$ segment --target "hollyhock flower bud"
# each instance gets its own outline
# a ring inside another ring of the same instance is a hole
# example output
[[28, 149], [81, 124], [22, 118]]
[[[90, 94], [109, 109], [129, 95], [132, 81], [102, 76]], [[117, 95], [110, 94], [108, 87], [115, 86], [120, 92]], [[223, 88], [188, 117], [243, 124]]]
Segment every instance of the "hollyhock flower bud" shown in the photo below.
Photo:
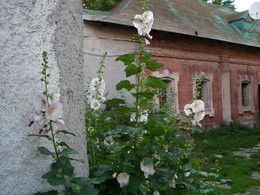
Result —
[[65, 122], [61, 119], [57, 119], [56, 121], [59, 128], [63, 127], [65, 124]]

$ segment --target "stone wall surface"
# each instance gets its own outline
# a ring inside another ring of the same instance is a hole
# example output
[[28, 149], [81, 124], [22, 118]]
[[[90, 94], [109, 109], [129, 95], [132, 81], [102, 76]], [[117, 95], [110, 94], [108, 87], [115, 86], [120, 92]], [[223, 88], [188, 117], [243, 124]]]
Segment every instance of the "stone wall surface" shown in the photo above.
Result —
[[[49, 54], [49, 64], [51, 67], [51, 72], [50, 91], [54, 93], [61, 93], [61, 102], [63, 105], [63, 119], [66, 124], [64, 128], [79, 135], [75, 138], [69, 138], [68, 141], [70, 145], [78, 150], [81, 154], [80, 158], [83, 158], [87, 163], [85, 147], [84, 114], [82, 64], [83, 30], [81, 0], [76, 0], [72, 1], [58, 0], [1, 0], [0, 3], [0, 60], [0, 142], [0, 195], [15, 195], [32, 194], [39, 191], [44, 192], [51, 188], [48, 183], [40, 177], [49, 170], [51, 161], [48, 157], [41, 155], [37, 150], [37, 146], [43, 146], [50, 147], [49, 143], [44, 139], [33, 137], [28, 137], [28, 134], [34, 133], [38, 133], [40, 127], [36, 125], [29, 127], [27, 126], [36, 114], [32, 100], [35, 94], [42, 93], [43, 85], [39, 80], [41, 75], [42, 51], [47, 51]], [[81, 175], [87, 175], [87, 164], [76, 164], [77, 171]]]

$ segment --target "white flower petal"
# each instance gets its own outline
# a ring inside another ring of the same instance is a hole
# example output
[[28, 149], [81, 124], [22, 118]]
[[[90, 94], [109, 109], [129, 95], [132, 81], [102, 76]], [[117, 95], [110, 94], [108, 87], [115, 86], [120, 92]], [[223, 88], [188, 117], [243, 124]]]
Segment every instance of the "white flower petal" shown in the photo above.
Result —
[[201, 100], [195, 100], [191, 105], [191, 107], [194, 113], [198, 113], [199, 112], [205, 110], [204, 102]]
[[47, 104], [47, 100], [46, 98], [43, 94], [39, 94], [35, 96], [34, 99], [34, 104], [37, 111], [46, 111], [48, 103]]
[[99, 109], [101, 105], [99, 101], [95, 99], [93, 99], [90, 104], [90, 107], [95, 110], [98, 110]]
[[46, 118], [50, 120], [56, 121], [58, 119], [62, 117], [62, 104], [60, 103], [54, 103], [56, 104], [51, 104], [48, 108], [46, 112]]
[[189, 116], [191, 113], [192, 115], [191, 104], [186, 104], [184, 107], [184, 111], [187, 116]]
[[128, 184], [129, 180], [129, 176], [130, 177], [127, 173], [121, 173], [117, 176], [117, 180], [120, 185], [120, 187], [122, 187]]

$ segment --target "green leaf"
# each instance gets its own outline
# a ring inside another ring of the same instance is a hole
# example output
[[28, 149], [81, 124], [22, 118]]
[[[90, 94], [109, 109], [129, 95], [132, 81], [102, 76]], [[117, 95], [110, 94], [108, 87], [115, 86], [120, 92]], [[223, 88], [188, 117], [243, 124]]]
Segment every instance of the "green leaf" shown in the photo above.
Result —
[[64, 163], [63, 168], [63, 170], [64, 174], [70, 177], [72, 176], [74, 172], [74, 168], [71, 164], [69, 160], [69, 159], [63, 162]]
[[150, 105], [148, 100], [146, 99], [144, 99], [140, 101], [139, 106], [142, 110], [146, 110], [146, 109], [150, 108]]
[[122, 61], [125, 65], [129, 65], [133, 62], [135, 61], [135, 54], [126, 54], [122, 55], [116, 58], [115, 61]]
[[158, 62], [154, 60], [148, 60], [146, 63], [146, 68], [147, 68], [152, 71], [155, 71], [159, 68], [165, 66], [163, 64]]
[[52, 171], [51, 171], [47, 173], [42, 176], [42, 178], [47, 179], [47, 181], [50, 185], [55, 186], [62, 185], [66, 185], [66, 181], [64, 177], [58, 176]]
[[47, 149], [48, 148], [42, 147], [38, 147], [38, 151], [39, 150], [41, 154], [48, 155], [52, 155], [55, 154]]
[[111, 99], [104, 102], [104, 104], [125, 104], [125, 100], [121, 99], [113, 98], [115, 99]]
[[54, 190], [53, 190], [46, 192], [41, 192], [43, 193], [39, 192], [33, 195], [58, 195], [58, 191]]
[[63, 142], [58, 142], [56, 143], [60, 146], [64, 146], [70, 148], [66, 143], [62, 141]]
[[148, 76], [147, 79], [147, 85], [153, 88], [161, 88], [166, 89], [167, 86], [165, 82], [164, 82], [159, 78], [152, 76]]
[[69, 160], [71, 160], [83, 163], [85, 162], [81, 159], [69, 158]]
[[56, 134], [62, 133], [65, 134], [69, 134], [75, 136], [77, 135], [66, 130], [59, 130], [54, 133]]
[[146, 53], [142, 53], [144, 54], [140, 57], [139, 61], [142, 63], [147, 63], [147, 61], [149, 61], [151, 56], [153, 55], [150, 53], [144, 52]]
[[60, 155], [66, 157], [67, 157], [72, 154], [77, 154], [79, 153], [75, 150], [71, 148], [67, 148], [63, 149]]
[[150, 92], [141, 92], [139, 93], [133, 93], [133, 95], [135, 98], [138, 97], [145, 97], [147, 99], [153, 99], [154, 95], [154, 93]]
[[83, 190], [84, 188], [84, 194], [89, 195], [98, 195], [99, 194], [99, 190], [95, 188], [93, 184], [86, 184], [88, 185], [84, 186]]
[[126, 75], [126, 77], [129, 77], [136, 74], [140, 73], [142, 70], [142, 68], [141, 67], [137, 67], [133, 64], [130, 64], [132, 65], [128, 65], [125, 69]]
[[129, 91], [135, 87], [134, 83], [133, 85], [129, 80], [123, 80], [119, 82], [116, 86], [116, 90], [118, 91], [124, 88], [128, 90]]
[[135, 109], [132, 108], [120, 106], [121, 107], [117, 107], [113, 109], [113, 111], [117, 111], [127, 113], [131, 112]]
[[31, 134], [27, 135], [30, 136], [43, 137], [49, 139], [47, 140], [52, 140], [52, 138], [51, 137], [47, 135], [35, 134]]
[[137, 34], [133, 34], [131, 35], [132, 37], [132, 41], [137, 41], [141, 39], [143, 37], [141, 35]]
[[153, 162], [153, 159], [149, 158], [150, 157], [145, 157], [143, 160], [144, 165], [146, 165]]

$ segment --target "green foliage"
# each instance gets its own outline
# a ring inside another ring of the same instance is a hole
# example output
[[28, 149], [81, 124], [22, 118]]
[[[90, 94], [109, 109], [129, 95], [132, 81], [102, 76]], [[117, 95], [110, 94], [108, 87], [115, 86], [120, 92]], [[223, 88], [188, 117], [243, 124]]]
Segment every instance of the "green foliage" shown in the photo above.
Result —
[[82, 0], [83, 8], [86, 9], [95, 10], [104, 11], [108, 11], [113, 8], [116, 4], [120, 2], [122, 0]]
[[235, 9], [234, 5], [234, 1], [236, 0], [201, 0], [203, 1], [217, 5], [224, 7], [230, 8], [231, 9]]

